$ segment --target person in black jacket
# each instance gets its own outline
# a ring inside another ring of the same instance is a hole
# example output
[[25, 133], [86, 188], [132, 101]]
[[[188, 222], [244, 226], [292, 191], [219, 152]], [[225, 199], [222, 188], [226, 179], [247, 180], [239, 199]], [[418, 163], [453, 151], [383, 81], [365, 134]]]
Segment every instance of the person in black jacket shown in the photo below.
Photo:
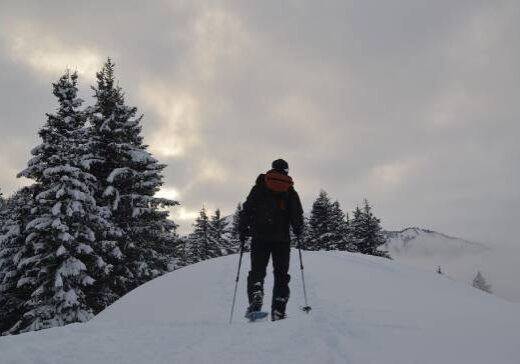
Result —
[[271, 309], [271, 317], [273, 321], [285, 318], [285, 312], [290, 293], [289, 287], [290, 275], [288, 274], [290, 258], [290, 226], [297, 237], [301, 236], [303, 228], [303, 209], [298, 195], [293, 186], [293, 180], [288, 174], [289, 168], [288, 163], [281, 158], [272, 162], [272, 169], [266, 173], [259, 175], [244, 204], [239, 223], [240, 238], [244, 242], [247, 236], [251, 236], [251, 269], [248, 276], [247, 289], [249, 304], [246, 314], [256, 311], [260, 311], [263, 303], [263, 285], [268, 263], [271, 255], [273, 260], [274, 285]]

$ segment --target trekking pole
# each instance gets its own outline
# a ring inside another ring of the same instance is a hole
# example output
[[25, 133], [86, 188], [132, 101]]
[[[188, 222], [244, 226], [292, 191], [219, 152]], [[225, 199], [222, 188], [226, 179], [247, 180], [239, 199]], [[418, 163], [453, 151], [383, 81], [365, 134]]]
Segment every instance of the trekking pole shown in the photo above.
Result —
[[237, 291], [241, 266], [245, 241], [245, 239], [241, 239], [240, 242], [240, 252], [238, 269], [236, 278], [233, 298], [229, 323], [231, 324], [232, 322], [235, 304]]
[[301, 247], [301, 238], [298, 238], [298, 246], [300, 263], [301, 277], [302, 277], [303, 289], [304, 294], [305, 306], [301, 308], [304, 312], [308, 314], [313, 309], [308, 305], [306, 288], [304, 274], [304, 269], [302, 256]]

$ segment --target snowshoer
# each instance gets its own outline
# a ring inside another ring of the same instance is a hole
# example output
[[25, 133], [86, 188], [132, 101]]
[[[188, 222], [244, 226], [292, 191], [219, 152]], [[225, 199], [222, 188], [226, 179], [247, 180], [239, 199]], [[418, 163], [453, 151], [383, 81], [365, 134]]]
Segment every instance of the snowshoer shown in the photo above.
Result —
[[290, 258], [290, 226], [297, 237], [301, 236], [303, 229], [303, 209], [298, 195], [293, 186], [293, 179], [288, 175], [289, 169], [288, 163], [281, 158], [272, 162], [272, 169], [266, 173], [259, 175], [244, 204], [239, 223], [240, 238], [243, 242], [247, 236], [251, 236], [251, 269], [248, 276], [247, 287], [249, 306], [246, 313], [246, 317], [253, 312], [260, 312], [263, 302], [263, 288], [267, 265], [271, 256], [273, 261], [274, 284], [271, 309], [271, 319], [275, 321], [286, 317], [285, 312], [290, 293], [289, 287], [290, 275], [288, 274]]

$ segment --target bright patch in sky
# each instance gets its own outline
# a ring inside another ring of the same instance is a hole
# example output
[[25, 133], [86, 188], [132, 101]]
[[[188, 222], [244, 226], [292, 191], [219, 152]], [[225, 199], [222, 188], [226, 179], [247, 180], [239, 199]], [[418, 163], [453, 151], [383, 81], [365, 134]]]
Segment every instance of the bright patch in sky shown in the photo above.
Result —
[[373, 175], [375, 179], [385, 184], [390, 184], [394, 185], [402, 182], [407, 172], [409, 172], [410, 167], [410, 163], [402, 161], [393, 162], [376, 166], [373, 170]]
[[150, 146], [153, 153], [161, 157], [178, 157], [182, 156], [194, 145], [198, 143], [197, 103], [194, 97], [187, 93], [177, 93], [165, 87], [148, 85], [142, 88], [143, 101], [147, 104], [155, 111], [163, 122], [158, 131], [152, 134]]
[[97, 50], [89, 48], [85, 45], [75, 46], [66, 45], [50, 34], [42, 34], [41, 30], [34, 29], [30, 26], [13, 25], [2, 27], [1, 33], [6, 37], [9, 49], [8, 51], [14, 61], [18, 63], [22, 63], [27, 65], [37, 72], [41, 72], [53, 74], [59, 74], [67, 68], [76, 71], [85, 78], [89, 79], [93, 79], [103, 63], [104, 59]]
[[169, 199], [173, 200], [177, 200], [179, 197], [179, 193], [175, 188], [169, 187], [165, 187], [163, 186], [160, 191], [156, 194], [156, 197]]

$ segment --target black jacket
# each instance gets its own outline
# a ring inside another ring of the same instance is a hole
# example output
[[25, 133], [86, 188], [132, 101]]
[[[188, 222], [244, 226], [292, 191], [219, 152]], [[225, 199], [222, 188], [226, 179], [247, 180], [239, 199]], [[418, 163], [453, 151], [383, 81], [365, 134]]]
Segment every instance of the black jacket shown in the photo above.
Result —
[[239, 228], [242, 237], [249, 235], [255, 240], [285, 243], [290, 243], [290, 227], [292, 226], [294, 234], [299, 235], [303, 232], [303, 209], [298, 195], [294, 188], [291, 177], [279, 171], [272, 170], [264, 174], [259, 175], [244, 204], [240, 217]]

